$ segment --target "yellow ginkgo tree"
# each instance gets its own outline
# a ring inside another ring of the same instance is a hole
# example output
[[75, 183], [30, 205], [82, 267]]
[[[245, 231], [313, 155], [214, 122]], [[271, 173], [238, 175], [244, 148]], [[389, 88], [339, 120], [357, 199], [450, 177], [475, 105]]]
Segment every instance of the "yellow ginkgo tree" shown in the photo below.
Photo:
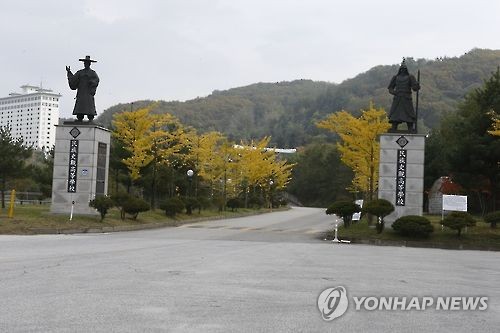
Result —
[[113, 126], [113, 136], [119, 140], [123, 145], [124, 149], [130, 153], [130, 156], [122, 161], [128, 168], [131, 179], [136, 182], [140, 177], [140, 170], [154, 159], [150, 154], [152, 143], [149, 136], [153, 122], [153, 118], [150, 113], [151, 107], [147, 107], [139, 110], [119, 113], [114, 115]]
[[498, 136], [500, 136], [500, 115], [499, 115], [493, 111], [490, 112], [493, 121], [492, 128], [492, 129], [487, 132], [491, 134], [491, 135]]
[[331, 114], [325, 119], [317, 123], [317, 127], [326, 129], [339, 135], [340, 141], [336, 143], [341, 156], [342, 162], [352, 169], [354, 173], [351, 190], [359, 191], [363, 192], [367, 200], [372, 200], [375, 192], [378, 187], [379, 152], [380, 146], [378, 139], [379, 135], [386, 132], [390, 127], [386, 113], [383, 109], [377, 109], [371, 103], [367, 110], [362, 110], [361, 117], [356, 117], [345, 111], [341, 111]]
[[290, 180], [293, 165], [283, 160], [279, 160], [274, 150], [269, 148], [270, 137], [265, 137], [258, 141], [252, 141], [248, 143], [243, 143], [238, 146], [239, 165], [240, 181], [244, 188], [245, 198], [247, 202], [247, 197], [250, 187], [254, 189], [259, 188], [267, 195], [269, 200], [272, 191], [284, 189]]
[[[123, 163], [127, 166], [132, 181], [136, 181], [140, 179], [142, 170], [146, 167], [150, 167], [151, 204], [154, 208], [156, 202], [155, 197], [158, 178], [158, 170], [162, 165], [170, 168], [181, 167], [187, 159], [189, 152], [186, 148], [188, 144], [189, 133], [191, 129], [185, 127], [173, 116], [167, 113], [161, 114], [154, 114], [150, 112], [156, 104], [152, 104], [144, 108], [133, 111], [119, 113], [114, 116], [113, 125], [114, 129], [113, 134], [115, 138], [119, 140], [125, 150], [129, 152], [129, 157], [123, 159]], [[173, 180], [171, 182], [171, 193], [175, 192]]]

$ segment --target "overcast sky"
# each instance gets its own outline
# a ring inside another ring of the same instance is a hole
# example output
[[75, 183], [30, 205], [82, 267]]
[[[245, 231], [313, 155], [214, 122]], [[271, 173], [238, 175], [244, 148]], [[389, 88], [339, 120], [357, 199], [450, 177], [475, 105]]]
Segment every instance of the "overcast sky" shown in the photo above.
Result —
[[259, 82], [287, 81], [301, 78], [339, 83], [375, 66], [400, 63], [403, 56], [433, 59], [439, 56], [459, 56], [473, 48], [500, 49], [500, 0], [429, 0], [411, 1], [377, 0], [99, 0], [1, 0], [0, 5], [0, 57], [2, 69], [0, 73], [0, 97], [16, 91], [24, 84], [40, 84], [63, 95], [61, 103], [61, 117], [71, 115], [75, 93], [67, 87], [65, 66], [70, 65], [73, 72], [84, 67], [78, 59], [89, 55], [98, 62], [92, 65], [102, 80], [95, 96], [98, 113], [113, 105], [142, 99], [185, 100], [208, 95], [214, 90], [223, 90]]

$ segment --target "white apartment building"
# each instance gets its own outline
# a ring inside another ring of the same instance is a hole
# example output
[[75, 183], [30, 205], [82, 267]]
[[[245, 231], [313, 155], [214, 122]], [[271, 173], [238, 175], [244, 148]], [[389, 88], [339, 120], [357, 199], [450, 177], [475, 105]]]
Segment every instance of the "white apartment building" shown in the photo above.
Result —
[[14, 138], [23, 138], [25, 146], [31, 146], [35, 149], [43, 149], [46, 151], [50, 150], [55, 144], [55, 127], [58, 123], [59, 117], [59, 100], [62, 95], [51, 92], [53, 91], [36, 86], [26, 85], [22, 85], [22, 93], [12, 93], [7, 97], [0, 98], [0, 127], [9, 127]]

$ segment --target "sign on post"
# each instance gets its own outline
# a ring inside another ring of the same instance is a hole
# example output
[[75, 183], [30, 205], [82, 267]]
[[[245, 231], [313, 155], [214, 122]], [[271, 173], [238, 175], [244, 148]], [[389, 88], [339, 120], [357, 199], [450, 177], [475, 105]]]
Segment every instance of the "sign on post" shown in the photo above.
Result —
[[451, 195], [443, 195], [443, 210], [452, 211], [467, 211], [467, 196]]
[[443, 195], [442, 202], [442, 221], [444, 218], [444, 211], [460, 211], [467, 212], [467, 196], [451, 195]]
[[[361, 212], [357, 212], [352, 215], [352, 220], [355, 221], [359, 221], [361, 217]], [[361, 199], [357, 200], [355, 200], [355, 203], [361, 207], [362, 209], [363, 205], [363, 200]]]

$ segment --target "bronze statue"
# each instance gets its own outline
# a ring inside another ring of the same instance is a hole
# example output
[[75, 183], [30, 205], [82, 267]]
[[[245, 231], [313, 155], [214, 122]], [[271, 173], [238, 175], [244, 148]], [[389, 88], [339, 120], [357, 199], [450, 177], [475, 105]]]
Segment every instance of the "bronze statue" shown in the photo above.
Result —
[[403, 122], [406, 122], [408, 128], [408, 132], [412, 133], [416, 132], [415, 124], [417, 120], [415, 110], [413, 106], [412, 95], [412, 90], [417, 92], [420, 88], [420, 85], [414, 76], [409, 73], [406, 64], [405, 60], [404, 58], [397, 74], [391, 80], [388, 89], [390, 94], [394, 95], [393, 100], [389, 114], [389, 122], [393, 125], [389, 132], [396, 132], [399, 124]]
[[88, 119], [90, 122], [97, 114], [96, 112], [94, 96], [99, 82], [99, 78], [96, 72], [90, 68], [91, 63], [97, 61], [91, 60], [90, 56], [87, 56], [83, 59], [78, 59], [84, 63], [84, 69], [79, 70], [74, 74], [70, 71], [70, 66], [66, 66], [68, 81], [69, 85], [72, 90], [77, 90], [77, 94], [73, 114], [77, 116], [77, 121], [82, 121], [86, 114]]

